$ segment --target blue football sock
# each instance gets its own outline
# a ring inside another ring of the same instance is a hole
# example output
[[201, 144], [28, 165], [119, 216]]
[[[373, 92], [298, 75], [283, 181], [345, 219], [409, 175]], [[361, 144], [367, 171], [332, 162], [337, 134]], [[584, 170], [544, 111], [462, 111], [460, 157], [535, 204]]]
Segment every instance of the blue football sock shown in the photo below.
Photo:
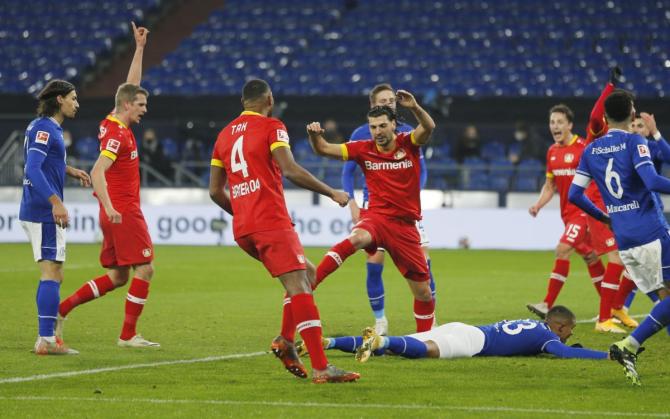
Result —
[[429, 272], [430, 280], [429, 284], [431, 291], [432, 296], [434, 301], [436, 298], [436, 290], [434, 278], [432, 271], [431, 264], [431, 260], [429, 257], [427, 260], [427, 264]]
[[641, 344], [647, 339], [664, 327], [670, 324], [670, 298], [666, 298], [654, 306], [646, 319], [630, 334], [634, 339]]
[[385, 265], [367, 262], [367, 280], [366, 282], [369, 301], [373, 312], [376, 319], [384, 318], [385, 314], [384, 287], [382, 276], [383, 267]]
[[362, 345], [363, 338], [360, 336], [349, 336], [345, 337], [330, 338], [330, 343], [327, 349], [337, 349], [342, 351], [351, 353], [355, 353], [357, 348]]
[[407, 336], [402, 337], [385, 337], [385, 347], [393, 353], [406, 358], [422, 358], [426, 357], [427, 351], [427, 347], [424, 342], [422, 342], [417, 339]]
[[627, 309], [629, 309], [635, 297], [637, 292], [637, 287], [630, 292], [625, 301], [624, 306]]
[[657, 303], [660, 299], [656, 290], [651, 292], [647, 293], [647, 295], [652, 302]]
[[54, 280], [40, 280], [37, 291], [36, 299], [38, 315], [39, 336], [49, 337], [54, 336], [54, 329], [57, 317], [60, 299], [59, 290], [60, 292], [60, 283]]

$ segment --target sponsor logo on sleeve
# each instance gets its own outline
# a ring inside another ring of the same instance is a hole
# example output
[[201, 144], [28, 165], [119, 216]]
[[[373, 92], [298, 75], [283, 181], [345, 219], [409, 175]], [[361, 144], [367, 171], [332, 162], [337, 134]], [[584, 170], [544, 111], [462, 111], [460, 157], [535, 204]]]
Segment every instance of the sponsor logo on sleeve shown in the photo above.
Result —
[[106, 150], [110, 151], [115, 154], [118, 154], [119, 148], [121, 144], [119, 140], [113, 139], [109, 139], [106, 146]]
[[637, 149], [638, 147], [638, 153], [640, 157], [649, 157], [650, 159], [650, 152], [648, 146], [643, 144], [638, 144]]
[[289, 138], [288, 134], [285, 130], [281, 129], [277, 129], [277, 141], [280, 141], [285, 143], [289, 143]]
[[35, 142], [40, 144], [47, 145], [49, 138], [50, 134], [48, 132], [44, 131], [37, 131], [36, 136]]

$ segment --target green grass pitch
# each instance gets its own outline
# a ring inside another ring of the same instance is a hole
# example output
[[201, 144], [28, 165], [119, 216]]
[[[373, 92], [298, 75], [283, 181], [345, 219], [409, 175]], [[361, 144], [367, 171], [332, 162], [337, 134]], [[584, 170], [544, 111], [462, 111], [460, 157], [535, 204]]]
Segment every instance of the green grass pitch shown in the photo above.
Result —
[[[0, 245], [0, 301], [3, 312], [0, 324], [0, 417], [322, 417], [494, 417], [517, 418], [556, 417], [667, 417], [670, 368], [667, 363], [670, 339], [664, 330], [649, 340], [638, 364], [644, 386], [635, 389], [625, 379], [618, 363], [607, 361], [561, 360], [548, 357], [480, 358], [453, 360], [409, 360], [392, 357], [375, 358], [364, 364], [357, 364], [351, 355], [329, 350], [329, 360], [337, 366], [362, 373], [359, 383], [316, 385], [290, 376], [267, 350], [279, 329], [283, 293], [279, 282], [270, 278], [261, 265], [233, 247], [156, 247], [156, 274], [138, 331], [163, 345], [160, 349], [127, 350], [115, 346], [123, 318], [124, 289], [73, 310], [66, 323], [65, 340], [82, 354], [68, 357], [37, 357], [30, 352], [36, 336], [35, 290], [38, 274], [29, 245]], [[552, 252], [464, 251], [436, 251], [431, 251], [438, 290], [437, 314], [439, 322], [458, 321], [474, 324], [529, 317], [524, 304], [541, 300], [553, 261]], [[358, 334], [373, 321], [366, 297], [364, 256], [360, 251], [320, 287], [316, 294], [326, 336]], [[388, 318], [392, 335], [413, 332], [412, 299], [405, 282], [389, 262], [384, 272]], [[592, 318], [597, 312], [597, 299], [583, 263], [574, 256], [570, 275], [558, 302], [572, 308], [580, 319]], [[98, 245], [70, 245], [61, 297], [66, 297], [84, 282], [104, 272], [98, 265]], [[594, 333], [592, 323], [579, 324], [571, 341], [604, 351], [618, 337]], [[631, 311], [634, 315], [648, 312], [651, 306], [644, 296], [638, 296]], [[308, 256], [317, 264], [326, 249], [307, 249]], [[11, 380], [29, 376], [25, 381]]]

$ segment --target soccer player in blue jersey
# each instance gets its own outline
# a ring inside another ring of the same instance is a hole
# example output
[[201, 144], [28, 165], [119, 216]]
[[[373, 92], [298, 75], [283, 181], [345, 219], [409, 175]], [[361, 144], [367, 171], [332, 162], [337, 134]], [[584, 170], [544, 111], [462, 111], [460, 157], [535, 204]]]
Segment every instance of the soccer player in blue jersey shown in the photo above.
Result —
[[[652, 157], [647, 141], [639, 134], [627, 132], [635, 116], [633, 94], [618, 89], [605, 100], [605, 114], [610, 128], [608, 132], [588, 146], [584, 152], [570, 190], [570, 200], [598, 220], [611, 224], [620, 252], [621, 258], [639, 289], [648, 294], [655, 294], [661, 299], [669, 294], [662, 281], [670, 279], [670, 235], [661, 211], [658, 196], [653, 192], [670, 193], [670, 180], [657, 174], [652, 161]], [[631, 335], [610, 348], [611, 353], [626, 367], [634, 366], [640, 345], [649, 337], [670, 323], [670, 299], [665, 298], [654, 306], [650, 314]], [[592, 180], [596, 182], [606, 203], [608, 215], [601, 211], [584, 195], [584, 190]], [[639, 377], [626, 369], [627, 376], [636, 384], [640, 384]], [[658, 146], [669, 151], [667, 142], [659, 142]]]
[[[388, 321], [385, 315], [385, 306], [384, 287], [382, 276], [384, 265], [384, 256], [385, 252], [383, 248], [379, 248], [373, 256], [367, 255], [367, 279], [366, 284], [369, 301], [376, 320], [375, 329], [378, 334], [385, 336], [388, 332]], [[360, 213], [360, 208], [354, 198], [354, 191], [355, 177], [358, 165], [353, 161], [346, 161], [343, 166], [342, 175], [343, 190], [348, 193], [351, 199], [349, 205], [354, 225], [359, 221]], [[369, 94], [370, 106], [388, 106], [396, 110], [396, 96], [391, 84], [383, 83], [373, 87]], [[435, 284], [431, 267], [431, 262], [428, 250], [429, 241], [421, 221], [417, 221], [417, 226], [420, 236], [422, 248], [426, 257], [430, 278], [430, 287], [434, 299], [435, 295]], [[360, 126], [353, 131], [349, 140], [354, 141], [367, 140], [372, 138], [368, 123]], [[427, 179], [427, 170], [423, 153], [420, 149], [420, 187], [423, 188]], [[407, 124], [398, 121], [396, 132], [411, 132], [414, 128]], [[368, 193], [367, 184], [363, 183], [363, 208], [367, 208], [368, 200]]]
[[79, 107], [75, 86], [65, 80], [51, 80], [38, 95], [39, 102], [37, 111], [38, 117], [28, 124], [24, 141], [24, 157], [25, 161], [23, 187], [19, 218], [32, 246], [34, 258], [41, 271], [36, 298], [38, 317], [38, 337], [33, 350], [37, 355], [75, 354], [79, 352], [69, 348], [55, 335], [54, 330], [60, 298], [59, 292], [63, 277], [63, 266], [66, 256], [66, 229], [70, 221], [67, 209], [63, 203], [63, 189], [66, 175], [78, 179], [83, 186], [91, 186], [91, 180], [87, 172], [67, 165], [62, 125], [66, 118], [74, 118]]
[[558, 305], [549, 310], [544, 321], [527, 319], [519, 320], [504, 320], [496, 323], [480, 326], [473, 326], [458, 322], [444, 324], [429, 331], [405, 336], [394, 336], [386, 337], [376, 334], [372, 328], [365, 329], [363, 336], [354, 336], [331, 338], [324, 338], [324, 347], [328, 349], [337, 349], [347, 352], [355, 352], [357, 361], [365, 362], [374, 354], [379, 355], [389, 353], [408, 358], [439, 358], [448, 359], [479, 356], [523, 356], [547, 353], [562, 358], [609, 359], [607, 352], [569, 346], [565, 343], [572, 334], [576, 324], [575, 315], [564, 306]]

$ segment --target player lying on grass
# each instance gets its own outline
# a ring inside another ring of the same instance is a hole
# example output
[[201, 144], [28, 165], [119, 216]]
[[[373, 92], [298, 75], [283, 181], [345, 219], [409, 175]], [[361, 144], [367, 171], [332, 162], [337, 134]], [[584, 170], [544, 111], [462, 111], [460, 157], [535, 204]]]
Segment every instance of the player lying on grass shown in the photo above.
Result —
[[[523, 320], [505, 320], [492, 324], [480, 326], [473, 326], [457, 322], [447, 323], [429, 331], [405, 336], [393, 336], [387, 337], [376, 334], [373, 328], [365, 329], [363, 335], [331, 338], [324, 338], [323, 343], [325, 349], [338, 349], [342, 351], [355, 353], [356, 359], [360, 362], [366, 362], [373, 354], [382, 355], [388, 353], [408, 358], [443, 358], [448, 359], [479, 356], [513, 356], [536, 355], [547, 353], [560, 358], [575, 358], [601, 360], [615, 359], [631, 370], [630, 374], [637, 374], [633, 363], [625, 363], [619, 355], [580, 347], [569, 346], [565, 343], [572, 334], [576, 324], [576, 316], [565, 306], [558, 305], [550, 309], [544, 321], [527, 319]], [[300, 354], [305, 352], [303, 344], [299, 343], [297, 347]]]

